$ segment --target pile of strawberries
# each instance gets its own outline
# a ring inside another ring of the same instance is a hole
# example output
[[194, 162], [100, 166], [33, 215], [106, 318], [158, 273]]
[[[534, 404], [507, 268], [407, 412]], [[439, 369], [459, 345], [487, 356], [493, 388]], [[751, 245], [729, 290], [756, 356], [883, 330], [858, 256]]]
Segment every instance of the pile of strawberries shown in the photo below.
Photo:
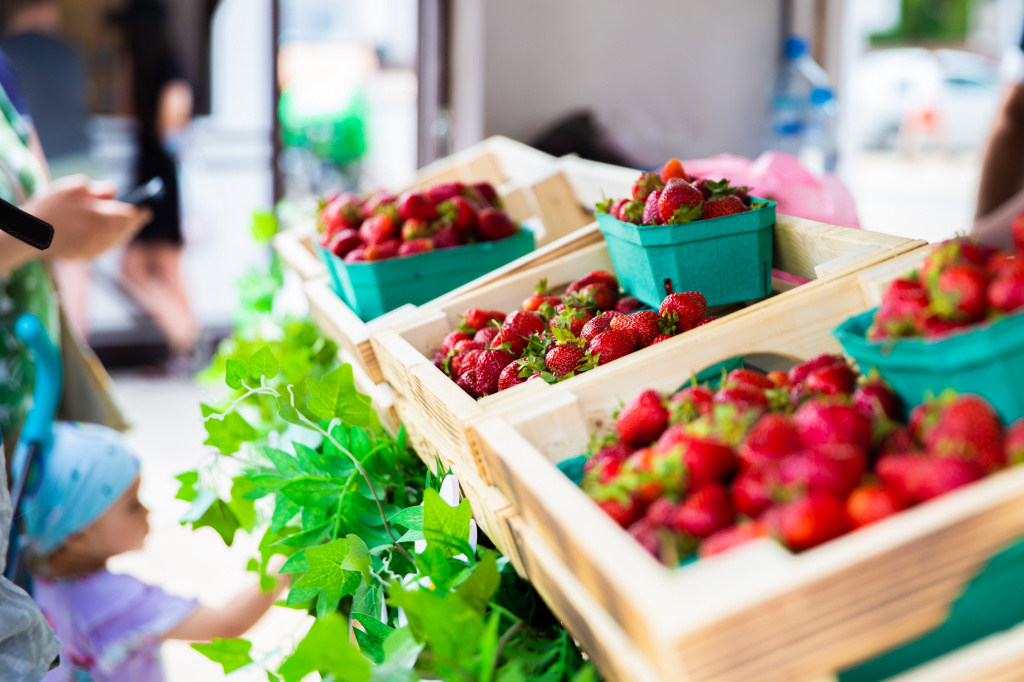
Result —
[[614, 435], [602, 443], [586, 463], [582, 488], [647, 550], [670, 566], [696, 551], [700, 557], [715, 554], [755, 538], [772, 536], [794, 551], [804, 550], [970, 483], [1008, 465], [1024, 461], [1024, 419], [1006, 432], [992, 408], [980, 397], [949, 392], [912, 410], [909, 425], [899, 423], [900, 401], [877, 375], [860, 380], [841, 356], [822, 355], [785, 372], [760, 373], [742, 368], [729, 373], [717, 391], [693, 384], [668, 397], [649, 390], [632, 399], [617, 415]]
[[474, 398], [480, 398], [534, 379], [541, 379], [553, 383], [607, 363], [716, 319], [706, 316], [707, 302], [699, 292], [674, 293], [665, 298], [658, 311], [641, 309], [644, 305], [633, 296], [622, 296], [616, 276], [598, 269], [573, 282], [562, 296], [548, 294], [545, 281], [540, 283], [535, 294], [524, 301], [521, 309], [507, 315], [501, 311], [476, 309], [465, 310], [458, 329], [446, 336], [433, 358], [434, 364]]
[[728, 180], [714, 181], [702, 178], [694, 179], [686, 172], [678, 159], [670, 159], [660, 171], [642, 173], [633, 186], [631, 198], [607, 199], [597, 204], [597, 212], [610, 214], [617, 219], [639, 225], [674, 225], [715, 218], [741, 213], [767, 204], [752, 202], [746, 187], [732, 188]]
[[943, 243], [929, 256], [918, 271], [890, 283], [883, 292], [882, 301], [868, 332], [869, 339], [880, 340], [908, 337], [941, 337], [1019, 311], [1024, 305], [1024, 234], [1024, 222], [1014, 231], [1021, 234], [1015, 252], [1005, 252], [962, 237]]
[[494, 188], [487, 182], [468, 185], [455, 181], [441, 181], [428, 186], [422, 190], [411, 190], [397, 197], [386, 190], [362, 196], [347, 191], [325, 202], [317, 218], [321, 246], [348, 263], [376, 261], [462, 246], [474, 242], [503, 240], [515, 234], [518, 228], [508, 213], [501, 209], [501, 202]]

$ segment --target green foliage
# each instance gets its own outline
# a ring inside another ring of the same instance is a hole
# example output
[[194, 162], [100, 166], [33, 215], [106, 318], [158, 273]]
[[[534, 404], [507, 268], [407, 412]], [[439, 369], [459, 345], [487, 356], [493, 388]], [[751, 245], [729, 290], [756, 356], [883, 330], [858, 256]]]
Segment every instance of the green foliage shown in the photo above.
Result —
[[252, 659], [250, 655], [251, 643], [245, 640], [237, 639], [214, 639], [208, 644], [192, 644], [191, 646], [211, 660], [222, 665], [225, 675], [252, 663]]

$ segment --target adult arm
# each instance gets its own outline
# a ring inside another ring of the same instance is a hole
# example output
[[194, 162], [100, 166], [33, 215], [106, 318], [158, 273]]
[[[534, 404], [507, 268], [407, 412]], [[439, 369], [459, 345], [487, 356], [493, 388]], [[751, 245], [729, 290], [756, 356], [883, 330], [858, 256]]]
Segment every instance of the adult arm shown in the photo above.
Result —
[[976, 212], [978, 218], [988, 215], [1024, 188], [1024, 84], [1013, 84], [1008, 89], [1001, 106], [983, 158], [982, 172]]

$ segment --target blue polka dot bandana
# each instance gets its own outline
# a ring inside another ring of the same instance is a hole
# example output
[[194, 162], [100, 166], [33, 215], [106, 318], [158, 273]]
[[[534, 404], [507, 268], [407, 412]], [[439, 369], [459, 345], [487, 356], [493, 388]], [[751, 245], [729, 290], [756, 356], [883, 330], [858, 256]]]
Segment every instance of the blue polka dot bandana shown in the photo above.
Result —
[[129, 487], [138, 475], [139, 463], [120, 433], [103, 426], [74, 423], [56, 423], [53, 427], [54, 438], [52, 449], [41, 457], [41, 480], [32, 494], [24, 498], [21, 510], [25, 521], [27, 541], [34, 551], [45, 556], [59, 548], [70, 535], [87, 527], [101, 516]]

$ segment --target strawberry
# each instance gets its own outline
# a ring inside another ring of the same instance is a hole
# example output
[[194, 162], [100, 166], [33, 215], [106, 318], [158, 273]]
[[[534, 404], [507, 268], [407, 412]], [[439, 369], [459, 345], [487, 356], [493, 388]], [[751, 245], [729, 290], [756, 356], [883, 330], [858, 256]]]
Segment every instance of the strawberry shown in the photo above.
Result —
[[430, 203], [437, 205], [463, 194], [466, 189], [465, 185], [461, 182], [449, 180], [433, 182], [423, 190], [423, 194]]
[[719, 317], [713, 316], [709, 316], [704, 318], [697, 323], [696, 327], [702, 326], [720, 319]]
[[657, 558], [661, 558], [661, 549], [662, 543], [658, 525], [646, 517], [644, 517], [631, 524], [627, 530], [630, 536], [634, 538], [648, 553]]
[[353, 229], [345, 229], [335, 234], [326, 248], [337, 257], [343, 258], [349, 253], [362, 245], [362, 241], [357, 231]]
[[640, 394], [622, 408], [616, 419], [616, 431], [621, 441], [634, 446], [642, 446], [650, 443], [659, 437], [668, 424], [669, 414], [663, 403], [661, 396], [655, 391], [648, 390]]
[[659, 209], [659, 204], [662, 191], [657, 189], [648, 196], [644, 204], [640, 225], [658, 225], [662, 224]]
[[778, 474], [779, 483], [785, 490], [810, 493], [827, 492], [843, 499], [858, 485], [866, 469], [867, 457], [866, 452], [850, 446], [828, 446], [817, 450], [804, 450], [786, 458], [779, 463]]
[[554, 334], [556, 329], [568, 330], [572, 336], [579, 338], [586, 324], [594, 318], [590, 311], [580, 308], [566, 307], [558, 313], [555, 317], [551, 319], [549, 325], [550, 331]]
[[762, 416], [748, 433], [739, 446], [738, 453], [741, 462], [745, 468], [756, 468], [767, 462], [780, 460], [798, 451], [802, 447], [797, 428], [789, 417], [778, 413], [769, 413]]
[[629, 314], [638, 310], [645, 306], [643, 304], [640, 300], [633, 296], [626, 296], [619, 299], [614, 308], [615, 311], [622, 314]]
[[359, 224], [363, 220], [362, 207], [362, 201], [356, 194], [345, 192], [327, 203], [318, 215], [318, 229], [327, 234], [333, 234], [344, 229], [351, 229]]
[[604, 284], [595, 284], [588, 285], [581, 290], [581, 296], [599, 310], [605, 311], [613, 309], [618, 300], [618, 292], [614, 291]]
[[793, 421], [805, 446], [812, 448], [822, 445], [851, 445], [866, 451], [871, 445], [872, 431], [870, 420], [851, 406], [829, 401], [819, 398], [813, 398], [801, 406], [794, 415]]
[[677, 412], [681, 412], [690, 419], [695, 419], [700, 416], [709, 414], [713, 411], [714, 399], [713, 391], [704, 386], [688, 386], [675, 393], [670, 399], [671, 404]]
[[700, 219], [703, 200], [702, 193], [683, 179], [675, 178], [667, 182], [658, 200], [658, 214], [664, 224], [683, 224]]
[[987, 264], [994, 252], [988, 247], [982, 246], [968, 238], [961, 237], [946, 241], [938, 245], [929, 257], [925, 260], [920, 269], [920, 278], [922, 283], [928, 286], [932, 286], [937, 278], [937, 274], [950, 266], [966, 264], [984, 268]]
[[537, 314], [523, 310], [516, 310], [510, 314], [505, 318], [501, 328], [503, 334], [503, 338], [510, 334], [516, 335], [524, 339], [528, 339], [531, 335], [544, 333], [546, 325], [543, 319]]
[[745, 212], [751, 210], [737, 197], [733, 195], [710, 200], [703, 203], [701, 214], [701, 219], [707, 220], [736, 214]]
[[[479, 356], [483, 349], [476, 348], [461, 351], [457, 350], [455, 355], [451, 359], [450, 365], [451, 371], [451, 375], [457, 379], [474, 368]], [[475, 394], [475, 378], [473, 388]]]
[[791, 384], [788, 373], [780, 370], [774, 370], [769, 372], [767, 376], [775, 388], [780, 389], [787, 389], [791, 387]]
[[398, 200], [398, 211], [402, 222], [414, 217], [422, 218], [428, 221], [436, 220], [439, 216], [437, 208], [423, 193], [414, 190], [404, 193]]
[[559, 378], [564, 378], [578, 371], [583, 371], [585, 364], [585, 352], [573, 345], [557, 345], [551, 347], [545, 355], [545, 366], [550, 373]]
[[1024, 211], [1013, 220], [1011, 227], [1011, 236], [1015, 251], [1020, 252], [1024, 252]]
[[707, 300], [700, 292], [679, 292], [670, 294], [662, 301], [659, 311], [663, 315], [674, 313], [678, 316], [678, 328], [680, 332], [695, 328], [704, 317], [707, 309]]
[[598, 506], [610, 517], [617, 523], [624, 528], [628, 527], [640, 518], [643, 508], [638, 499], [630, 497], [627, 502], [617, 499], [606, 499], [598, 502]]
[[990, 307], [997, 311], [1009, 313], [1014, 312], [1024, 307], [1024, 266], [1019, 265], [1005, 268], [988, 286], [986, 293], [987, 302]]
[[1005, 459], [1010, 466], [1024, 463], [1024, 419], [1019, 419], [1007, 430], [1004, 441], [1006, 454]]
[[700, 191], [704, 200], [706, 201], [711, 199], [713, 195], [712, 189], [709, 185], [709, 181], [705, 178], [698, 178], [692, 182], [693, 186], [699, 191]]
[[634, 451], [623, 442], [615, 442], [604, 447], [587, 460], [584, 466], [584, 480], [581, 485], [586, 490], [594, 485], [605, 486], [618, 476], [623, 464]]
[[898, 426], [891, 431], [884, 437], [879, 445], [878, 450], [881, 455], [892, 454], [896, 454], [918, 450], [918, 445], [909, 427], [903, 426]]
[[526, 382], [526, 379], [519, 376], [523, 368], [517, 362], [513, 362], [504, 367], [500, 374], [498, 382], [498, 392], [503, 391]]
[[612, 330], [627, 330], [633, 332], [637, 337], [641, 348], [649, 346], [652, 340], [662, 333], [661, 318], [659, 314], [653, 311], [638, 311], [625, 316], [613, 318], [610, 326]]
[[917, 335], [917, 320], [928, 310], [929, 298], [927, 291], [916, 279], [904, 278], [892, 281], [883, 292], [881, 305], [874, 318], [872, 327], [868, 334], [869, 338], [886, 338]]
[[631, 203], [631, 199], [623, 198], [612, 203], [607, 212], [614, 217], [620, 220], [626, 221], [626, 219], [623, 215], [623, 210], [627, 204]]
[[375, 215], [380, 211], [386, 209], [397, 201], [397, 197], [393, 194], [385, 190], [379, 190], [368, 197], [363, 203], [363, 218], [367, 219]]
[[500, 202], [497, 191], [495, 189], [489, 182], [480, 182], [472, 185], [471, 188], [483, 198], [491, 207], [500, 208]]
[[787, 547], [795, 551], [802, 551], [817, 546], [842, 534], [848, 530], [849, 524], [844, 503], [841, 499], [826, 493], [812, 493], [781, 506], [773, 529]]
[[884, 484], [909, 502], [917, 503], [929, 500], [980, 479], [983, 475], [983, 469], [973, 462], [960, 459], [910, 453], [883, 456], [879, 461], [875, 469]]
[[728, 493], [724, 487], [717, 483], [710, 483], [702, 486], [690, 494], [675, 511], [673, 527], [678, 531], [703, 540], [733, 523], [735, 516]]
[[495, 338], [500, 334], [501, 330], [499, 327], [492, 326], [488, 326], [474, 333], [473, 340], [483, 343], [487, 347], [491, 346]]
[[452, 226], [445, 226], [435, 232], [431, 238], [434, 244], [436, 249], [448, 249], [466, 245], [468, 241], [465, 233], [458, 230]]
[[342, 261], [347, 264], [362, 262], [366, 260], [365, 255], [365, 247], [361, 246], [354, 249], [345, 255]]
[[1006, 465], [1003, 428], [999, 418], [987, 401], [975, 395], [961, 394], [943, 405], [934, 421], [926, 426], [922, 442], [929, 453], [946, 457], [954, 457], [975, 462], [988, 473]]
[[588, 273], [571, 283], [566, 289], [566, 293], [571, 294], [582, 290], [589, 285], [594, 284], [601, 284], [613, 291], [617, 292], [619, 289], [619, 284], [617, 278], [613, 274], [603, 270], [595, 270]]
[[367, 261], [378, 261], [398, 257], [401, 243], [399, 239], [387, 239], [376, 243], [372, 243], [365, 247], [364, 258]]
[[512, 332], [499, 331], [492, 339], [490, 345], [494, 348], [501, 348], [503, 347], [517, 357], [521, 357], [525, 351], [528, 341], [523, 337]]
[[842, 356], [827, 354], [822, 354], [795, 366], [789, 371], [789, 376], [791, 384], [795, 385], [802, 384], [808, 375], [814, 370], [834, 364], [846, 364], [845, 360]]
[[603, 314], [595, 317], [586, 323], [578, 336], [589, 343], [598, 335], [609, 330], [613, 317]]
[[769, 533], [765, 525], [758, 522], [747, 523], [747, 524], [734, 526], [721, 530], [710, 537], [701, 544], [699, 550], [699, 557], [707, 557], [722, 553], [728, 550], [748, 542], [761, 538], [768, 537]]
[[486, 310], [473, 308], [464, 312], [460, 319], [460, 329], [465, 328], [474, 332], [478, 331], [488, 326], [492, 320], [501, 323], [505, 320], [506, 316], [503, 312], [495, 310]]
[[538, 294], [525, 299], [522, 305], [522, 309], [531, 312], [537, 312], [545, 303], [553, 307], [563, 302], [562, 299], [556, 296], [546, 296]]
[[622, 221], [638, 225], [642, 224], [645, 207], [645, 201], [628, 201], [620, 207], [616, 217]]
[[731, 494], [733, 505], [738, 513], [751, 518], [757, 518], [771, 506], [773, 502], [772, 491], [776, 484], [778, 463], [771, 463], [756, 469], [745, 471], [736, 478], [731, 488]]
[[687, 469], [689, 486], [693, 489], [703, 484], [723, 480], [735, 470], [736, 459], [732, 448], [713, 436], [699, 436], [687, 432], [684, 424], [675, 424], [667, 429], [658, 440], [656, 450], [661, 453], [668, 453], [680, 448], [682, 455], [682, 460]]
[[852, 492], [847, 500], [846, 507], [848, 516], [855, 528], [863, 527], [893, 515], [906, 507], [906, 502], [894, 491], [884, 486], [876, 484], [870, 484], [859, 487]]
[[920, 334], [927, 338], [934, 338], [943, 337], [962, 330], [969, 326], [971, 322], [964, 320], [959, 320], [949, 319], [939, 314], [926, 309], [923, 313], [915, 322]]
[[748, 384], [764, 390], [775, 388], [775, 384], [765, 375], [759, 372], [753, 370], [742, 368], [738, 368], [728, 373], [725, 380], [725, 384]]
[[730, 405], [741, 411], [768, 409], [768, 399], [762, 390], [749, 384], [738, 384], [720, 389], [714, 396], [714, 404]]
[[856, 387], [856, 374], [847, 364], [835, 364], [813, 370], [805, 379], [804, 385], [808, 392], [831, 396], [852, 394]]
[[667, 497], [663, 497], [652, 502], [645, 512], [644, 518], [662, 528], [671, 528], [673, 524], [679, 505]]
[[434, 245], [433, 241], [427, 238], [410, 240], [400, 244], [398, 251], [398, 256], [407, 256], [430, 252], [434, 250]]
[[663, 166], [660, 173], [660, 177], [663, 183], [667, 184], [670, 179], [677, 178], [690, 182], [691, 178], [684, 169], [680, 161], [676, 158], [672, 158]]
[[588, 349], [591, 354], [596, 357], [598, 366], [611, 362], [631, 353], [636, 350], [637, 336], [628, 330], [609, 330], [598, 334], [590, 341]]
[[397, 227], [395, 221], [391, 215], [387, 213], [381, 213], [373, 216], [364, 221], [359, 229], [359, 237], [368, 245], [374, 245], [397, 236]]
[[932, 289], [932, 305], [937, 312], [944, 317], [957, 320], [972, 321], [980, 319], [985, 312], [987, 304], [986, 291], [988, 283], [986, 273], [980, 267], [968, 264], [949, 266], [939, 273], [937, 282]]
[[462, 340], [455, 343], [454, 350], [458, 353], [465, 353], [472, 350], [482, 350], [486, 349], [486, 345], [483, 341], [479, 341], [474, 338], [470, 340]]
[[456, 383], [461, 389], [473, 398], [477, 398], [476, 389], [476, 381], [475, 370], [471, 369], [458, 376]]
[[652, 346], [665, 341], [669, 340], [674, 337], [671, 335], [662, 333], [655, 337], [652, 341], [650, 345]]
[[660, 452], [656, 452], [650, 447], [638, 449], [630, 455], [622, 467], [622, 475], [620, 483], [625, 484], [631, 492], [643, 502], [649, 504], [665, 496], [675, 497], [681, 493], [685, 480], [683, 466], [679, 457]]
[[446, 356], [453, 350], [454, 350], [457, 344], [463, 341], [470, 341], [475, 340], [475, 337], [471, 337], [468, 333], [460, 330], [456, 330], [445, 336], [440, 347], [440, 352]]
[[643, 172], [635, 182], [632, 188], [632, 200], [644, 202], [648, 199], [649, 195], [655, 191], [662, 189], [664, 184], [658, 174], [647, 172]]
[[504, 369], [515, 361], [516, 357], [502, 349], [481, 351], [475, 366], [476, 380], [476, 392], [478, 396], [482, 397], [499, 392], [499, 380]]
[[509, 214], [499, 209], [488, 208], [480, 211], [477, 217], [479, 234], [484, 241], [498, 241], [512, 236], [517, 230], [516, 225]]
[[855, 390], [852, 395], [852, 405], [864, 415], [873, 420], [887, 419], [892, 420], [898, 419], [902, 411], [902, 405], [900, 400], [885, 381], [877, 377], [873, 377]]
[[455, 196], [438, 205], [438, 210], [444, 222], [460, 231], [467, 232], [477, 226], [477, 212], [471, 201], [462, 196]]

